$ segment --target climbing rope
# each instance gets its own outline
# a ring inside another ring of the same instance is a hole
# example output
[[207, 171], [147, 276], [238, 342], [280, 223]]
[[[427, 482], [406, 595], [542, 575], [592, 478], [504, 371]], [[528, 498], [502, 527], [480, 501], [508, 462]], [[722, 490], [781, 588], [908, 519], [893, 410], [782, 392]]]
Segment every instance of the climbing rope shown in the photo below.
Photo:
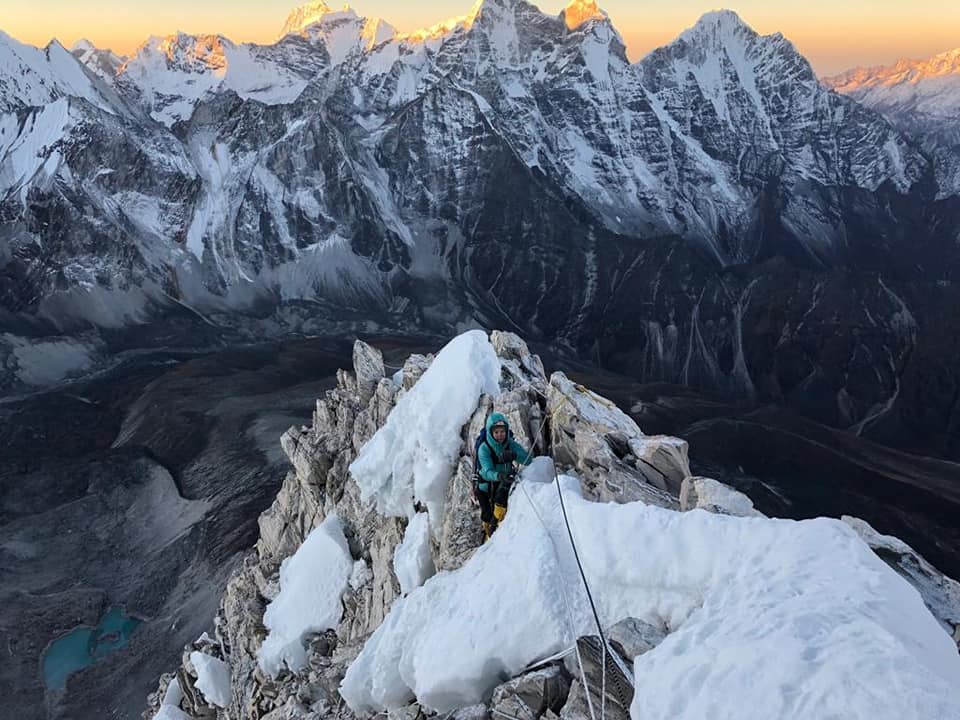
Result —
[[[606, 692], [606, 663], [608, 646], [590, 586], [586, 576], [572, 530], [564, 500], [556, 464], [551, 452], [550, 456], [553, 466], [554, 480], [567, 533], [598, 632], [601, 643], [601, 720], [605, 720]], [[558, 569], [561, 567], [560, 555], [553, 536], [543, 519], [536, 505], [522, 483], [517, 483], [551, 541]], [[583, 662], [578, 643], [574, 637], [574, 645], [591, 720], [596, 720], [589, 686], [583, 666]], [[544, 409], [544, 416], [537, 433], [537, 438], [542, 438], [547, 421], [560, 409], [558, 408], [551, 414]], [[565, 587], [561, 582], [561, 589], [568, 615], [572, 622], [573, 615]], [[537, 387], [531, 386], [547, 402], [548, 398]]]
[[[588, 683], [584, 669], [583, 662], [573, 625], [573, 614], [565, 584], [561, 582], [560, 587], [567, 615], [571, 625], [570, 634], [573, 638], [573, 646], [572, 650], [576, 652], [578, 666], [586, 697], [591, 720], [596, 720], [596, 715], [594, 710]], [[523, 483], [516, 484], [524, 494], [550, 541], [558, 570], [562, 568], [559, 551], [553, 536], [542, 517], [536, 505], [527, 492]], [[568, 649], [561, 657], [572, 652]]]
[[[600, 720], [605, 720], [607, 681], [607, 659], [610, 648], [603, 629], [592, 591], [589, 585], [575, 539], [564, 499], [556, 463], [551, 452], [549, 456], [553, 462], [554, 480], [565, 526], [570, 544], [597, 629], [600, 642], [601, 667], [600, 710]], [[573, 648], [541, 661], [530, 667], [536, 667], [563, 657], [575, 651], [591, 720], [597, 720], [589, 685], [585, 673], [579, 643], [575, 637]], [[550, 540], [558, 569], [562, 568], [559, 551], [554, 538], [537, 507], [521, 481], [514, 484], [520, 488]], [[553, 421], [562, 404], [557, 406], [552, 413], [547, 412], [548, 396], [533, 384], [529, 386], [545, 401], [544, 416], [537, 431], [535, 438], [531, 438], [531, 453], [533, 442], [542, 438], [546, 450], [547, 441], [543, 433], [549, 420]], [[589, 394], [601, 404], [609, 408], [616, 407], [609, 401], [596, 395], [583, 386], [576, 383], [575, 389], [582, 394]], [[561, 583], [561, 591], [568, 616], [572, 625], [573, 613], [565, 585]], [[643, 458], [636, 458], [658, 473], [666, 480], [668, 475]], [[617, 684], [617, 693], [623, 705], [628, 705], [619, 681]], [[572, 400], [564, 395], [560, 399], [577, 409]], [[504, 713], [497, 713], [511, 720], [518, 720], [508, 716]], [[571, 627], [571, 635], [576, 635], [575, 630]]]

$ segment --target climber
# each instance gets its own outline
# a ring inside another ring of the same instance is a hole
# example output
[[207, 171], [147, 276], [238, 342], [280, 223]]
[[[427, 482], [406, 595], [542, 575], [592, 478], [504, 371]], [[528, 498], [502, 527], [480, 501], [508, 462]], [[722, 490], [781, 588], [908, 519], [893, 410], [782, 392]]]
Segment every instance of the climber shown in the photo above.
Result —
[[493, 413], [487, 420], [485, 428], [475, 441], [475, 494], [480, 507], [485, 541], [491, 536], [506, 513], [510, 490], [516, 475], [516, 465], [529, 465], [531, 461], [530, 454], [513, 438], [513, 434], [505, 417], [500, 413]]

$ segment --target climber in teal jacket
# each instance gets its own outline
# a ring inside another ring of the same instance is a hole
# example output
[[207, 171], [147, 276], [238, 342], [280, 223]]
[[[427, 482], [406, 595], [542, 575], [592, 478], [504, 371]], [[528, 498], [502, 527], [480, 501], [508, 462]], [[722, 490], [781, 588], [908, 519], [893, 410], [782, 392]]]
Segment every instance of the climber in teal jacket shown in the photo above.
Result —
[[515, 440], [504, 415], [500, 413], [493, 413], [486, 421], [486, 437], [479, 445], [477, 452], [477, 499], [480, 505], [485, 538], [489, 538], [506, 513], [510, 489], [515, 476], [515, 463], [522, 465], [529, 465], [531, 461], [530, 454]]

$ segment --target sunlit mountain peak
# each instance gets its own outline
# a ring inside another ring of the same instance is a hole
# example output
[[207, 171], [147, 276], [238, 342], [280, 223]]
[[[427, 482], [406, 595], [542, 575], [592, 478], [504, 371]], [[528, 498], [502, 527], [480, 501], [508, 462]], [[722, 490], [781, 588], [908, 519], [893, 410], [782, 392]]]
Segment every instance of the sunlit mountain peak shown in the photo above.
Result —
[[605, 12], [599, 8], [595, 0], [571, 0], [568, 6], [563, 10], [562, 15], [568, 29], [575, 30], [591, 19], [605, 19], [607, 16]]
[[425, 28], [404, 34], [399, 38], [409, 42], [422, 43], [440, 39], [460, 29], [467, 30], [472, 27], [481, 11], [484, 4], [483, 0], [478, 0], [466, 15], [454, 17]]
[[902, 59], [890, 66], [858, 67], [841, 74], [823, 79], [824, 83], [841, 93], [848, 94], [880, 88], [891, 88], [899, 86], [914, 86], [931, 80], [944, 81], [951, 83], [955, 80], [960, 81], [960, 47], [937, 55], [927, 60]]
[[299, 7], [289, 14], [280, 34], [281, 38], [293, 33], [300, 33], [310, 26], [335, 16], [357, 18], [357, 13], [345, 3], [340, 11], [334, 10], [323, 0], [314, 0]]

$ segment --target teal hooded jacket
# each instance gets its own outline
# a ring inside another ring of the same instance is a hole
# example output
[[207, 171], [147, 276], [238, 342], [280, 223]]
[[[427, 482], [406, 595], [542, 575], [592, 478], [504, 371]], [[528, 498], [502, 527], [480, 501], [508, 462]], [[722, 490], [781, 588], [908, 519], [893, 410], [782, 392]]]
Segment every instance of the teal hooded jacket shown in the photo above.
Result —
[[[479, 473], [483, 481], [478, 482], [478, 489], [483, 492], [489, 492], [491, 483], [497, 483], [499, 473], [511, 471], [511, 464], [499, 462], [503, 453], [509, 446], [515, 454], [517, 462], [523, 465], [529, 465], [531, 461], [529, 454], [514, 438], [507, 421], [502, 413], [493, 413], [486, 421], [486, 442], [481, 445], [478, 454]], [[491, 429], [496, 424], [501, 422], [507, 425], [507, 437], [504, 443], [498, 443], [493, 437]]]

